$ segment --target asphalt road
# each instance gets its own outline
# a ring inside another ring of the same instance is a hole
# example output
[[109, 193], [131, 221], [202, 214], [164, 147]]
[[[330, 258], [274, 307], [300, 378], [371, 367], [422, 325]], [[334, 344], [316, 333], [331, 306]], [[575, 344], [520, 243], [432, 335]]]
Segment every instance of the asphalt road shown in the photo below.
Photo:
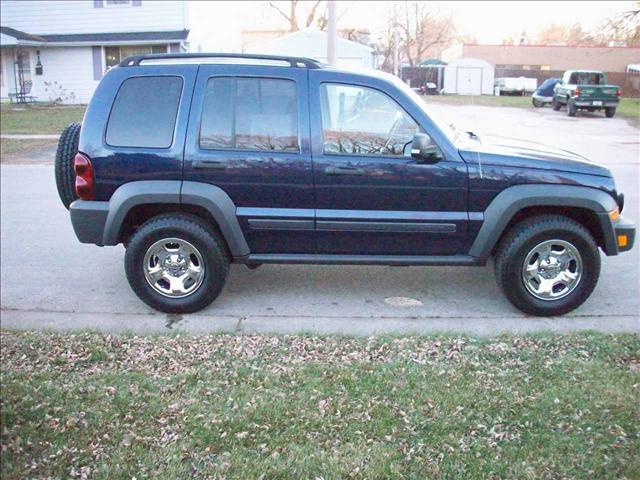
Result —
[[[565, 331], [588, 329], [604, 331], [640, 331], [640, 249], [615, 257], [604, 257], [601, 277], [595, 292], [581, 308], [561, 318], [536, 318], [524, 316], [504, 299], [495, 282], [492, 267], [408, 267], [264, 266], [254, 272], [240, 265], [234, 266], [222, 295], [207, 309], [195, 315], [175, 316], [157, 313], [139, 301], [128, 286], [123, 269], [123, 246], [102, 248], [77, 243], [67, 213], [58, 200], [51, 165], [1, 165], [1, 323], [4, 328], [48, 328], [68, 330], [96, 329], [116, 332], [223, 331], [297, 333], [398, 334], [449, 331], [488, 335], [503, 332], [517, 333], [542, 330]], [[611, 168], [626, 197], [625, 216], [640, 225], [640, 131], [621, 119], [607, 119], [598, 113], [571, 118], [547, 108], [538, 110], [485, 107], [460, 107], [437, 105], [437, 109], [464, 128], [532, 140], [575, 151]]]

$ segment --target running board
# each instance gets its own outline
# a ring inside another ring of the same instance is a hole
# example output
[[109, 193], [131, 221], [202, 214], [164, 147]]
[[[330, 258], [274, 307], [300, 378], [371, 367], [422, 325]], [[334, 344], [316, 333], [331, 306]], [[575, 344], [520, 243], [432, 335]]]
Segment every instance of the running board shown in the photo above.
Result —
[[380, 265], [403, 266], [481, 266], [486, 264], [486, 259], [481, 259], [467, 255], [435, 256], [380, 255], [350, 255], [328, 254], [252, 254], [235, 260], [241, 263], [250, 264], [307, 264], [330, 265], [334, 264], [341, 265]]

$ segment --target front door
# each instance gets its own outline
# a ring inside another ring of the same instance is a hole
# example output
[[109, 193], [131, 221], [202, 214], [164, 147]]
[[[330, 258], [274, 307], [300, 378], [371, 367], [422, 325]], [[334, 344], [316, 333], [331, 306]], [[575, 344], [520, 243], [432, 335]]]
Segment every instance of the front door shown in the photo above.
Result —
[[465, 165], [460, 158], [447, 158], [442, 151], [440, 161], [434, 164], [421, 163], [410, 156], [410, 146], [414, 133], [427, 133], [403, 106], [382, 90], [384, 83], [378, 82], [377, 87], [365, 83], [367, 77], [359, 77], [364, 84], [336, 83], [336, 74], [318, 69], [309, 71], [310, 80], [313, 168], [316, 191], [316, 221], [318, 254], [416, 255], [448, 255], [463, 252], [468, 220], [466, 205], [467, 174]]
[[184, 181], [207, 182], [224, 190], [236, 206], [236, 212], [251, 253], [311, 253], [315, 252], [313, 181], [308, 131], [307, 69], [241, 65], [231, 66], [202, 65], [199, 71], [191, 109], [188, 134], [185, 148]]

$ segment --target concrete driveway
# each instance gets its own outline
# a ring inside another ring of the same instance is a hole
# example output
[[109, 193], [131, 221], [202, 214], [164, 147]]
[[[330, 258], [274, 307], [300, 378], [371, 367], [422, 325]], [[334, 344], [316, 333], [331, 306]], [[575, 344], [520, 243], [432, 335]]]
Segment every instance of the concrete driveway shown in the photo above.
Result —
[[[2, 326], [6, 328], [100, 329], [106, 331], [163, 332], [178, 330], [192, 332], [219, 331], [354, 334], [460, 332], [487, 335], [501, 332], [560, 331], [591, 329], [609, 332], [640, 331], [640, 248], [618, 257], [603, 257], [602, 275], [593, 296], [580, 308], [563, 318], [536, 318], [524, 316], [507, 302], [495, 284], [492, 267], [477, 268], [421, 267], [264, 266], [253, 272], [242, 266], [233, 266], [227, 286], [214, 304], [198, 314], [182, 316], [161, 314], [146, 307], [133, 293], [124, 278], [122, 246], [101, 248], [76, 242], [67, 213], [57, 198], [51, 165], [1, 165], [1, 292]], [[621, 119], [608, 119], [596, 114], [570, 118], [549, 108], [530, 109], [436, 105], [438, 110], [464, 128], [532, 140], [575, 151], [611, 168], [626, 198], [625, 216], [640, 224], [640, 131]]]

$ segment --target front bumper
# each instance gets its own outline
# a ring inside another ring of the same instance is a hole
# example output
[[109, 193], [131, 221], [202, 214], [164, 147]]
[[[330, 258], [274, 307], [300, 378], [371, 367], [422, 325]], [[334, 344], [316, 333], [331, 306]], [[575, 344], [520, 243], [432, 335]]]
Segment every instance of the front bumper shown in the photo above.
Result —
[[101, 246], [105, 245], [103, 238], [109, 212], [109, 202], [76, 200], [69, 206], [71, 221], [78, 240], [82, 243], [89, 243]]
[[616, 241], [617, 249], [619, 253], [631, 250], [633, 247], [635, 239], [636, 229], [635, 224], [625, 219], [621, 215], [613, 223]]

